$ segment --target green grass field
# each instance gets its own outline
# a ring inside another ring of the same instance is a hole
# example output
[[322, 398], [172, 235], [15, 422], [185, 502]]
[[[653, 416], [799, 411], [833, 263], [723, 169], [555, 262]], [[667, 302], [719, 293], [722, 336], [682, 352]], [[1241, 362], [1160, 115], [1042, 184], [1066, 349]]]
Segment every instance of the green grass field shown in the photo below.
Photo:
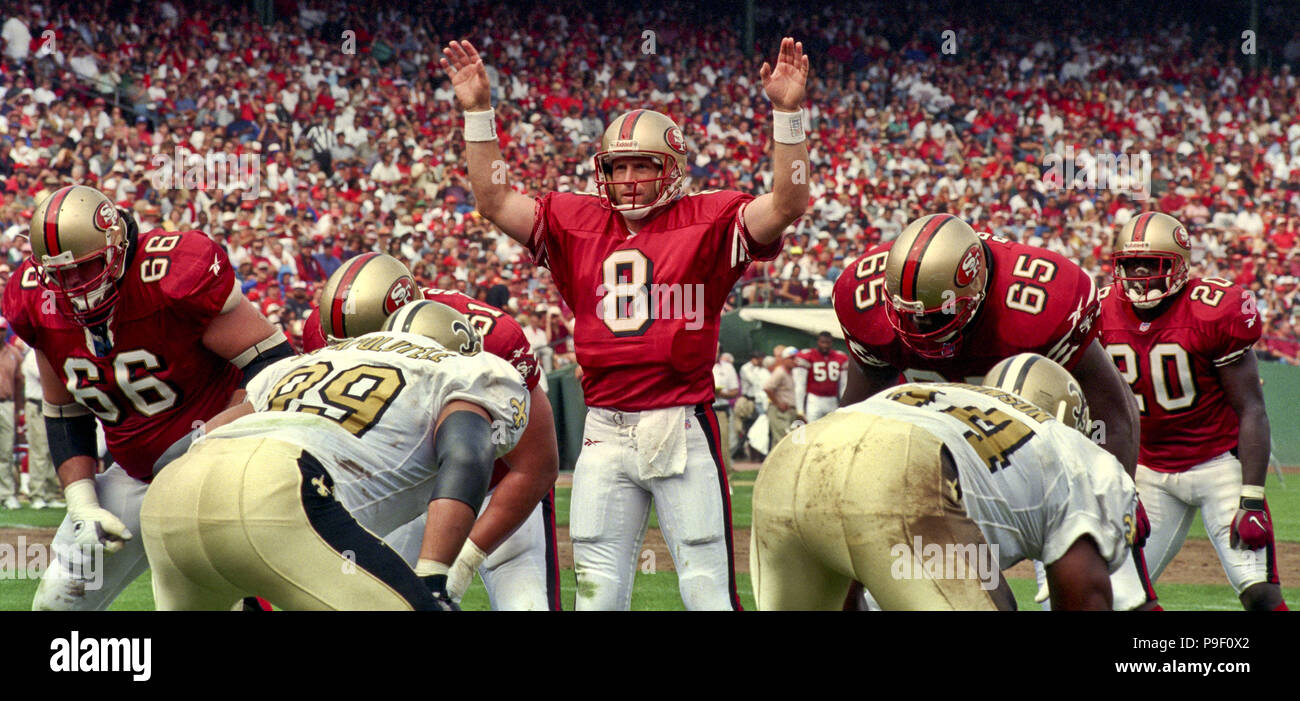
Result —
[[[1157, 584], [1162, 606], [1168, 610], [1241, 610], [1236, 597], [1226, 582], [1222, 584], [1205, 585], [1183, 584]], [[1268, 495], [1278, 541], [1300, 542], [1300, 475], [1296, 476], [1289, 488], [1282, 488], [1271, 474], [1268, 485]], [[638, 572], [632, 602], [632, 610], [682, 610], [675, 572], [667, 571], [650, 574]], [[63, 517], [62, 510], [33, 510], [26, 508], [14, 511], [0, 511], [0, 529], [8, 527], [56, 527]], [[0, 585], [0, 610], [27, 610], [38, 584], [31, 580], [1, 580]], [[125, 590], [110, 610], [150, 610], [154, 608], [149, 576], [147, 572]], [[749, 528], [753, 483], [744, 475], [736, 484], [733, 498], [734, 520], [736, 528]], [[1032, 600], [1037, 587], [1032, 580], [1012, 578], [1010, 583], [1022, 610], [1040, 610]], [[477, 578], [463, 601], [465, 610], [488, 610], [488, 598]], [[576, 594], [576, 587], [572, 570], [562, 572], [562, 601], [566, 610], [572, 610]], [[570, 488], [561, 486], [557, 491], [557, 523], [563, 527], [568, 524]], [[741, 599], [746, 610], [755, 608], [748, 574], [742, 573], [737, 576]], [[1300, 583], [1284, 582], [1284, 596], [1292, 605], [1300, 600]], [[1205, 532], [1198, 516], [1188, 537], [1205, 539]], [[657, 522], [652, 515], [650, 527], [657, 527]]]

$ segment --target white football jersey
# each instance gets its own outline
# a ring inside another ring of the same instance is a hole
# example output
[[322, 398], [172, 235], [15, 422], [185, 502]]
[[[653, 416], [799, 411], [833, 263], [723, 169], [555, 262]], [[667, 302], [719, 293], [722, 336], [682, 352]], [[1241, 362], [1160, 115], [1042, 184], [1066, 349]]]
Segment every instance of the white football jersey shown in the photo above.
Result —
[[1117, 460], [1078, 431], [1058, 421], [1021, 398], [993, 388], [944, 383], [912, 383], [891, 388], [844, 409], [903, 421], [926, 430], [944, 442], [957, 465], [963, 502], [969, 517], [976, 522], [988, 543], [997, 545], [1002, 570], [1027, 557], [1050, 564], [1060, 558], [1080, 536], [1091, 535], [1112, 573], [1125, 561], [1137, 500], [1135, 485]]
[[529, 396], [517, 371], [507, 362], [486, 352], [467, 357], [447, 350], [426, 336], [399, 332], [376, 332], [278, 362], [258, 374], [247, 386], [248, 398], [257, 412], [214, 430], [207, 439], [255, 435], [300, 445], [318, 459], [334, 480], [336, 497], [362, 525], [381, 536], [425, 512], [436, 470], [433, 435], [435, 421], [449, 402], [460, 399], [484, 408], [491, 417], [492, 437], [498, 458], [511, 451], [523, 434], [529, 413]]

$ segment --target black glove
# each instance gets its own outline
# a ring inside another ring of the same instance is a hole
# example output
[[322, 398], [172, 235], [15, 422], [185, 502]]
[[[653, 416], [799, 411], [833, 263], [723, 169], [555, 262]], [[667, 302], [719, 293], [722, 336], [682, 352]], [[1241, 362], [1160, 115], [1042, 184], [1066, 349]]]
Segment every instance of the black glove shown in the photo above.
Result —
[[454, 603], [448, 594], [446, 589], [447, 579], [447, 574], [441, 574], [437, 575], [428, 575], [421, 578], [433, 596], [437, 604], [437, 610], [442, 611], [460, 611], [459, 606]]

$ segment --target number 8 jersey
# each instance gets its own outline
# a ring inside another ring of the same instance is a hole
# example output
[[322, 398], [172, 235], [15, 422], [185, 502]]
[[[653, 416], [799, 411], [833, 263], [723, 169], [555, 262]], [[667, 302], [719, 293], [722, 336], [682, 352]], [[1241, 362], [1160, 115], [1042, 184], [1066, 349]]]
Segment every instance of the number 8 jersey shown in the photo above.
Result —
[[1141, 424], [1140, 464], [1159, 471], [1180, 472], [1237, 447], [1239, 421], [1222, 388], [1216, 368], [1238, 362], [1261, 336], [1262, 326], [1252, 293], [1219, 278], [1192, 278], [1159, 316], [1148, 323], [1138, 318], [1123, 291], [1112, 285], [1102, 290], [1101, 340], [1125, 380], [1130, 384], [1138, 401]]
[[578, 363], [583, 368], [582, 387], [587, 406], [636, 411], [714, 401], [713, 368], [722, 309], [729, 294], [752, 260], [772, 260], [780, 252], [781, 238], [764, 247], [753, 240], [744, 226], [744, 208], [754, 198], [736, 191], [708, 191], [684, 196], [650, 218], [636, 235], [628, 231], [622, 214], [604, 208], [595, 194], [550, 193], [537, 200], [534, 229], [528, 245], [537, 263], [549, 269], [562, 296], [575, 315], [574, 338]]
[[88, 330], [64, 318], [55, 308], [53, 292], [41, 285], [30, 257], [18, 268], [4, 291], [4, 314], [19, 337], [44, 354], [77, 402], [88, 409], [102, 422], [110, 454], [135, 479], [151, 480], [154, 461], [175, 441], [226, 407], [242, 376], [235, 366], [206, 348], [201, 341], [209, 323], [241, 296], [225, 251], [200, 231], [174, 232], [157, 229], [140, 235], [128, 254], [126, 270], [118, 283], [120, 296], [109, 324], [110, 345], [95, 340]]

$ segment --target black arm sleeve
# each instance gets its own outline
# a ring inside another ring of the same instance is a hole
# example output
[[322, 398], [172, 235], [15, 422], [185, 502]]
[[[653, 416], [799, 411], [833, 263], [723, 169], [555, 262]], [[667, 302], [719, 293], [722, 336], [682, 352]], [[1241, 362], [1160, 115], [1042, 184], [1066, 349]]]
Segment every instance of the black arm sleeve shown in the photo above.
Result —
[[68, 459], [82, 455], [98, 459], [98, 447], [96, 437], [96, 420], [92, 413], [73, 417], [44, 417], [52, 461], [56, 470]]
[[435, 457], [438, 467], [430, 501], [446, 498], [464, 502], [477, 512], [488, 489], [495, 460], [495, 451], [492, 441], [492, 429], [487, 419], [471, 411], [456, 411], [444, 419], [435, 437]]
[[260, 353], [242, 368], [243, 376], [238, 386], [242, 389], [259, 373], [267, 367], [280, 360], [294, 355], [293, 347], [286, 340]]

